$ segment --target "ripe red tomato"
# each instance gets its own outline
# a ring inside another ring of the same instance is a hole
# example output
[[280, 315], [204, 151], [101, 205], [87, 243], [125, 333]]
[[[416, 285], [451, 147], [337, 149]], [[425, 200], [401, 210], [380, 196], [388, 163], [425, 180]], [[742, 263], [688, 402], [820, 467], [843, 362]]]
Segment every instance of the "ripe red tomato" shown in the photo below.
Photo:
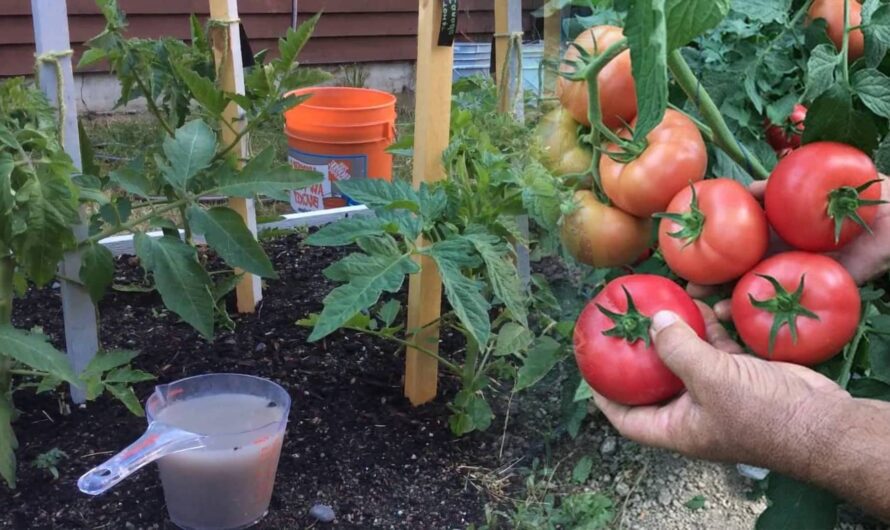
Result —
[[536, 129], [536, 136], [541, 146], [544, 165], [555, 175], [560, 176], [568, 174], [582, 174], [590, 172], [593, 155], [590, 148], [580, 142], [577, 132], [579, 125], [564, 108], [558, 107], [544, 116], [539, 123]]
[[[601, 157], [600, 170], [603, 190], [613, 203], [623, 210], [638, 217], [648, 217], [655, 213], [664, 211], [674, 196], [682, 189], [691, 183], [704, 179], [708, 161], [706, 146], [696, 125], [680, 112], [668, 108], [662, 122], [647, 135], [648, 146], [638, 158], [625, 164], [614, 160], [606, 153]], [[621, 153], [621, 147], [610, 144], [606, 150], [611, 153]], [[631, 135], [628, 131], [623, 131], [622, 136], [628, 139]]]
[[639, 274], [621, 277], [609, 283], [584, 309], [576, 322], [574, 334], [575, 358], [582, 375], [595, 391], [612, 400], [629, 405], [650, 405], [670, 398], [683, 391], [683, 383], [663, 364], [650, 340], [649, 330], [651, 317], [660, 310], [672, 310], [701, 337], [705, 338], [705, 323], [697, 306], [681, 287], [666, 278], [654, 275]]
[[[842, 49], [844, 26], [844, 0], [815, 0], [808, 11], [808, 20], [813, 21], [819, 19], [825, 19], [827, 23], [827, 32], [830, 39], [835, 45], [838, 50]], [[862, 31], [858, 29], [849, 33], [848, 55], [850, 62], [864, 56], [864, 37]], [[850, 9], [849, 22], [849, 27], [856, 27], [861, 25], [861, 6], [858, 2], [850, 0], [848, 4]]]
[[[637, 114], [635, 86], [631, 66], [630, 52], [626, 49], [601, 70], [597, 77], [601, 110], [604, 124], [611, 129], [616, 129], [633, 120]], [[576, 121], [586, 126], [590, 125], [588, 113], [588, 89], [586, 81], [574, 81], [561, 77], [557, 81], [557, 96], [562, 104]], [[593, 27], [582, 32], [575, 40], [575, 44], [595, 56], [623, 38], [622, 28], [604, 25]], [[564, 56], [564, 61], [575, 61], [580, 57], [580, 53], [574, 46], [570, 46]], [[576, 71], [574, 67], [563, 62], [559, 71], [569, 73]]]
[[581, 190], [576, 192], [574, 197], [579, 207], [564, 219], [560, 234], [562, 242], [573, 257], [580, 262], [596, 268], [617, 267], [634, 263], [648, 248], [651, 235], [651, 220], [634, 217], [616, 208], [605, 205], [589, 190]]
[[744, 186], [730, 179], [722, 178], [698, 182], [681, 190], [673, 199], [664, 214], [657, 214], [661, 219], [659, 229], [659, 244], [666, 262], [670, 269], [684, 279], [703, 285], [715, 285], [733, 280], [743, 275], [762, 259], [767, 249], [769, 237], [766, 215], [758, 202]]
[[742, 339], [754, 353], [763, 358], [811, 366], [827, 360], [842, 350], [855, 334], [861, 312], [859, 291], [853, 279], [843, 266], [833, 259], [823, 255], [795, 251], [779, 254], [764, 261], [754, 268], [737, 283], [732, 296], [731, 309], [734, 323]]
[[877, 211], [876, 201], [881, 199], [880, 177], [874, 164], [868, 155], [849, 145], [832, 142], [816, 142], [801, 147], [779, 161], [768, 180], [765, 196], [765, 206], [768, 220], [782, 239], [798, 249], [815, 252], [826, 252], [840, 248], [861, 234], [874, 221]]
[[766, 130], [766, 137], [767, 141], [781, 158], [787, 155], [789, 151], [800, 147], [807, 112], [807, 108], [800, 104], [796, 104], [788, 119], [787, 125], [783, 126], [769, 123], [769, 121], [765, 122]]

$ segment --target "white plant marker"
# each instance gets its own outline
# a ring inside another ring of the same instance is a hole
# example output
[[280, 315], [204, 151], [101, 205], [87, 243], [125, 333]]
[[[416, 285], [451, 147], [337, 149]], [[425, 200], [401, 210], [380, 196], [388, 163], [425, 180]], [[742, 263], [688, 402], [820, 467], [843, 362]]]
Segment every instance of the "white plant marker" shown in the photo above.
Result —
[[[78, 172], [82, 167], [77, 122], [77, 105], [74, 94], [74, 83], [70, 42], [66, 2], [55, 0], [31, 0], [32, 12], [41, 89], [54, 106], [62, 101], [64, 146]], [[98, 325], [96, 309], [86, 289], [78, 283], [61, 279], [61, 289], [66, 347], [68, 357], [74, 372], [78, 374], [83, 370], [98, 351]], [[68, 252], [60, 266], [61, 277], [79, 279], [81, 260], [80, 252]], [[76, 240], [83, 240], [87, 235], [88, 228], [81, 209], [81, 223], [73, 227]], [[83, 389], [71, 386], [72, 398], [75, 403], [84, 403], [85, 395]], [[49, 60], [39, 60], [42, 56]]]

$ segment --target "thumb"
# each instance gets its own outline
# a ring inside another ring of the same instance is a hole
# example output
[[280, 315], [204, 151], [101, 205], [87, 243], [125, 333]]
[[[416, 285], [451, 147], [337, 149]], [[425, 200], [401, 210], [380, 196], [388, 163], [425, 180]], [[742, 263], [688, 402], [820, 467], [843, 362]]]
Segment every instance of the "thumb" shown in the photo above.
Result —
[[713, 365], [712, 361], [718, 352], [710, 344], [703, 340], [681, 319], [675, 313], [668, 311], [659, 311], [652, 318], [650, 330], [656, 351], [666, 366], [688, 386], [689, 380], [694, 378], [704, 370]]

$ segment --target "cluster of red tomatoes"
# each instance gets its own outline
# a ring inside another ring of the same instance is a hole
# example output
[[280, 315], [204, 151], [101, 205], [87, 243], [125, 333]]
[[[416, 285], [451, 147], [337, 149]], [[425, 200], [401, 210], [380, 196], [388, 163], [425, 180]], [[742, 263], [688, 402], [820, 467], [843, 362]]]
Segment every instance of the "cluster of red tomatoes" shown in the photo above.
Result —
[[[576, 192], [577, 209], [566, 217], [562, 231], [564, 245], [580, 261], [595, 267], [612, 267], [630, 264], [649, 247], [651, 223], [657, 222], [658, 246], [668, 267], [681, 279], [700, 285], [735, 284], [731, 302], [732, 318], [740, 337], [753, 353], [767, 359], [813, 366], [838, 354], [855, 333], [860, 319], [861, 303], [857, 286], [845, 268], [825, 253], [836, 252], [866, 231], [875, 218], [881, 195], [880, 176], [869, 156], [846, 144], [823, 142], [800, 146], [799, 129], [806, 109], [800, 107], [790, 119], [794, 131], [776, 127], [766, 132], [781, 158], [767, 182], [764, 197], [755, 197], [748, 188], [729, 178], [704, 179], [707, 167], [707, 150], [696, 124], [682, 113], [668, 109], [663, 121], [647, 136], [647, 145], [637, 158], [614, 156], [622, 148], [606, 145], [599, 166], [602, 188], [612, 205], [602, 203], [592, 191]], [[576, 361], [589, 385], [609, 399], [634, 405], [658, 403], [679, 393], [684, 385], [662, 364], [649, 339], [650, 318], [659, 310], [672, 310], [704, 338], [705, 324], [697, 306], [681, 286], [662, 276], [633, 274], [611, 281], [582, 312], [575, 326]], [[613, 127], [633, 121], [636, 111], [629, 56], [621, 55], [602, 71], [598, 81], [605, 125]], [[544, 127], [555, 129], [565, 123], [575, 128], [587, 118], [586, 87], [562, 78], [558, 93], [563, 106], [546, 118]], [[621, 37], [620, 28], [602, 27], [586, 31], [576, 42], [593, 53]], [[570, 150], [548, 153], [548, 159], [582, 171], [591, 160], [580, 145], [568, 143]], [[789, 249], [776, 254], [776, 245]]]

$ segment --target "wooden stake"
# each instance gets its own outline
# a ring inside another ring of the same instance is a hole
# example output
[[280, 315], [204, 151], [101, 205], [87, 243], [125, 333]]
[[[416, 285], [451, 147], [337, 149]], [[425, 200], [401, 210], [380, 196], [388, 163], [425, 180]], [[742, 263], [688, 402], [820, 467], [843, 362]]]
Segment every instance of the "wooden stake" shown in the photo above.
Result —
[[[436, 45], [442, 14], [441, 0], [419, 0], [418, 31], [418, 50], [416, 80], [416, 114], [413, 178], [414, 186], [446, 178], [440, 157], [449, 143], [453, 49]], [[416, 330], [440, 318], [442, 285], [435, 263], [428, 257], [420, 260], [422, 272], [411, 276], [409, 283], [408, 316], [408, 330]], [[437, 395], [438, 360], [410, 347], [407, 352], [405, 382], [405, 394], [414, 406], [428, 402]], [[439, 325], [432, 325], [412, 335], [408, 340], [434, 352], [438, 352]]]
[[[544, 85], [542, 93], [545, 99], [555, 97], [556, 86], [558, 75], [558, 66], [561, 59], [562, 29], [562, 14], [560, 9], [550, 9], [545, 13], [544, 26], [544, 71], [543, 73]], [[545, 5], [545, 10], [548, 9]]]
[[[210, 32], [221, 88], [230, 93], [244, 94], [244, 81], [238, 18], [237, 0], [210, 0], [211, 27]], [[251, 274], [245, 274], [236, 289], [238, 313], [253, 313], [262, 298], [261, 281], [259, 277]], [[245, 125], [243, 109], [231, 102], [224, 113], [224, 120], [232, 126], [221, 125], [221, 141], [225, 146], [236, 140], [236, 131], [241, 131]], [[229, 207], [238, 212], [244, 220], [249, 230], [256, 236], [257, 229], [254, 200], [239, 198], [229, 198]], [[240, 147], [234, 151], [239, 159], [237, 163], [240, 168], [249, 154], [248, 137], [241, 138]]]
[[[77, 104], [75, 96], [71, 56], [67, 53], [70, 49], [69, 33], [66, 3], [55, 0], [31, 0], [36, 49], [39, 65], [40, 87], [54, 106], [59, 102], [58, 92], [62, 91], [62, 98], [64, 147], [79, 172], [82, 166], [77, 121]], [[87, 365], [98, 350], [98, 325], [96, 309], [86, 289], [78, 283], [61, 280], [61, 290], [66, 347], [68, 358], [75, 373], [79, 374]], [[82, 257], [79, 252], [69, 252], [60, 266], [61, 276], [67, 278], [79, 278]], [[75, 236], [79, 241], [87, 237], [88, 227], [84, 221], [73, 227]], [[71, 393], [74, 403], [85, 402], [85, 392], [80, 388], [72, 386]], [[85, 212], [81, 209], [81, 220], [85, 219]]]

